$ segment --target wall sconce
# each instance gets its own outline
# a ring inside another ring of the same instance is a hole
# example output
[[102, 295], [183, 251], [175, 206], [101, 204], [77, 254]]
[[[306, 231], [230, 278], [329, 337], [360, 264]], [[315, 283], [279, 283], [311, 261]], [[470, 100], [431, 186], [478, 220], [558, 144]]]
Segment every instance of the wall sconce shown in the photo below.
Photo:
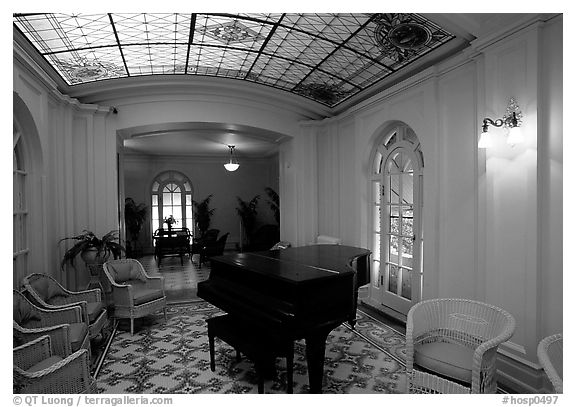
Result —
[[231, 172], [235, 171], [239, 168], [239, 164], [235, 158], [234, 157], [234, 150], [235, 146], [233, 145], [228, 145], [228, 146], [230, 150], [230, 158], [228, 163], [224, 164], [224, 166], [226, 170]]
[[483, 118], [482, 131], [478, 144], [478, 147], [483, 149], [492, 147], [492, 141], [488, 132], [489, 125], [497, 127], [506, 127], [510, 130], [507, 139], [507, 143], [511, 145], [519, 144], [523, 143], [523, 136], [520, 127], [522, 123], [521, 118], [523, 116], [515, 99], [511, 98], [503, 118], [494, 120], [487, 118]]

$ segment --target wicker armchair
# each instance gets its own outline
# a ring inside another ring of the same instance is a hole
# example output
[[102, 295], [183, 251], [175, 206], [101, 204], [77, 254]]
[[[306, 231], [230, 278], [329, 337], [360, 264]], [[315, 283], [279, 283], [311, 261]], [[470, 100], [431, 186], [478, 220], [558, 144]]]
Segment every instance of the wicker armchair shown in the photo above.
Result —
[[58, 355], [53, 352], [50, 336], [45, 335], [13, 349], [13, 392], [30, 394], [39, 393], [45, 394], [50, 393], [91, 393], [94, 389], [94, 382], [90, 375], [89, 353], [85, 348], [64, 357]]
[[407, 393], [495, 393], [497, 388], [496, 376], [496, 360], [498, 346], [510, 338], [515, 330], [515, 320], [509, 313], [495, 306], [465, 299], [434, 299], [420, 302], [413, 306], [408, 313], [406, 330], [407, 358]]
[[89, 327], [89, 335], [91, 339], [97, 336], [107, 324], [108, 319], [107, 313], [100, 289], [96, 289], [81, 291], [72, 291], [68, 290], [61, 285], [53, 277], [43, 274], [35, 273], [27, 276], [23, 279], [23, 284], [24, 288], [34, 302], [39, 306], [46, 309], [60, 309], [72, 306], [80, 306], [82, 310], [82, 315], [83, 321], [87, 323]]
[[82, 321], [81, 306], [75, 306], [59, 309], [45, 309], [38, 307], [31, 302], [19, 291], [13, 289], [13, 332], [14, 348], [45, 335], [50, 335], [52, 342], [52, 350], [58, 355], [64, 357], [81, 349], [87, 349], [90, 356], [90, 347], [88, 325]]
[[150, 277], [145, 271], [141, 263], [134, 259], [121, 259], [119, 260], [112, 260], [103, 264], [103, 270], [110, 283], [111, 287], [115, 318], [130, 318], [130, 333], [134, 334], [134, 319], [142, 317], [153, 313], [159, 310], [163, 310], [166, 321], [166, 298], [164, 288], [164, 277]]
[[537, 348], [537, 356], [547, 376], [551, 382], [556, 393], [563, 393], [563, 334], [556, 334], [547, 337], [541, 340]]

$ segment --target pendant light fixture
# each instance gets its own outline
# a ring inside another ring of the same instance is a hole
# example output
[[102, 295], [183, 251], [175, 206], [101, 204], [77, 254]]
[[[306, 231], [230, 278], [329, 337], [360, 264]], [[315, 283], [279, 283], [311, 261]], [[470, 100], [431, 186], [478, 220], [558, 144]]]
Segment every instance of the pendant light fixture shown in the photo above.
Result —
[[231, 172], [236, 171], [239, 167], [239, 165], [237, 161], [234, 157], [234, 150], [235, 146], [233, 145], [228, 145], [228, 146], [230, 150], [230, 158], [228, 163], [224, 164], [224, 166], [226, 170]]

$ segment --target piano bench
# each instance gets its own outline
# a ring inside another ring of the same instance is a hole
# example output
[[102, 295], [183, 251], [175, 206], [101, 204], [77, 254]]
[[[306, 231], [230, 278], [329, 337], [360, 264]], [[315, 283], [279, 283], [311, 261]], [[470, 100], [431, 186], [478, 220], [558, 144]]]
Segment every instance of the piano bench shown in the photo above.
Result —
[[258, 378], [258, 393], [264, 393], [264, 376], [267, 364], [274, 361], [276, 357], [285, 357], [287, 369], [287, 393], [293, 393], [293, 364], [294, 344], [292, 340], [285, 339], [278, 335], [274, 335], [269, 332], [266, 332], [261, 328], [239, 320], [228, 314], [207, 319], [210, 355], [210, 369], [215, 372], [215, 359], [214, 340], [217, 337], [232, 347], [238, 352], [237, 356], [239, 361], [239, 354], [242, 353], [248, 358], [254, 362], [256, 371]]

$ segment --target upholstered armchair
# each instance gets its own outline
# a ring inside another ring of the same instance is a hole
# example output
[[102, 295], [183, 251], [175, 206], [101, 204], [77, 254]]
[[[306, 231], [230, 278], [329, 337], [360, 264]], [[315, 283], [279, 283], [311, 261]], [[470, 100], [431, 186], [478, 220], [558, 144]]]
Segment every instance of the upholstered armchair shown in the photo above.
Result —
[[214, 243], [209, 243], [204, 245], [200, 250], [200, 257], [199, 261], [198, 266], [199, 267], [211, 257], [221, 255], [223, 254], [226, 243], [229, 233], [226, 233], [218, 238]]
[[44, 274], [35, 273], [27, 276], [23, 279], [23, 284], [24, 288], [34, 302], [39, 306], [46, 309], [60, 309], [72, 306], [80, 306], [82, 310], [82, 315], [83, 321], [87, 323], [89, 327], [89, 334], [91, 339], [97, 336], [106, 325], [108, 320], [106, 308], [102, 299], [102, 294], [100, 289], [95, 289], [80, 291], [72, 291], [68, 290], [61, 285], [52, 277]]
[[217, 241], [220, 230], [218, 229], [210, 229], [205, 232], [203, 236], [199, 238], [194, 240], [193, 244], [191, 246], [191, 256], [195, 254], [200, 254], [203, 247], [213, 244]]
[[407, 392], [412, 393], [496, 393], [497, 388], [496, 375], [496, 359], [498, 346], [512, 336], [515, 328], [515, 320], [508, 312], [492, 305], [466, 299], [434, 299], [420, 302], [412, 307], [407, 315], [406, 340], [406, 352]]
[[537, 348], [537, 356], [547, 376], [551, 382], [556, 393], [563, 393], [563, 335], [561, 333], [549, 336], [541, 340]]
[[164, 277], [150, 277], [145, 271], [141, 263], [134, 259], [122, 259], [118, 260], [112, 260], [103, 264], [104, 273], [110, 282], [114, 307], [114, 318], [130, 318], [130, 333], [134, 334], [134, 319], [142, 317], [153, 313], [159, 310], [163, 310], [166, 321], [166, 298], [164, 290]]
[[50, 336], [52, 341], [52, 350], [58, 355], [65, 357], [71, 353], [83, 349], [90, 351], [89, 334], [88, 325], [82, 321], [82, 311], [80, 306], [75, 306], [59, 309], [44, 309], [33, 304], [19, 291], [13, 289], [13, 332], [14, 348], [45, 335]]
[[91, 393], [94, 389], [94, 382], [90, 374], [90, 367], [89, 354], [86, 349], [82, 349], [66, 356], [57, 355], [53, 350], [50, 336], [44, 335], [22, 345], [13, 348], [13, 392], [29, 394], [42, 393], [68, 393]]

